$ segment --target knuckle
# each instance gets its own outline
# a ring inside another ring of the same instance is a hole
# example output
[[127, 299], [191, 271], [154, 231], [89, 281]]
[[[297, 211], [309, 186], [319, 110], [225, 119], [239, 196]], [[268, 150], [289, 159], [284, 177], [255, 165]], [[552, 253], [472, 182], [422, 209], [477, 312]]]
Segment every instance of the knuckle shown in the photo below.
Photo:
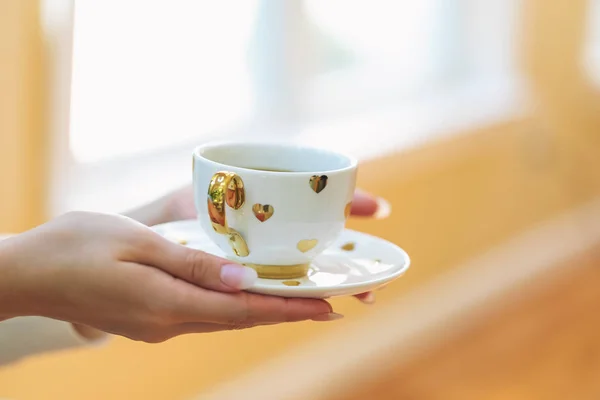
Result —
[[73, 219], [77, 219], [83, 216], [87, 216], [87, 213], [83, 211], [69, 211], [65, 213], [59, 218], [68, 220]]
[[144, 229], [139, 229], [135, 228], [123, 232], [123, 239], [126, 240], [134, 246], [139, 250], [145, 253], [150, 252], [156, 248], [156, 241], [154, 237], [150, 233]]
[[287, 298], [283, 298], [281, 302], [282, 302], [280, 319], [285, 322], [294, 322], [295, 319], [291, 316], [290, 309], [292, 308], [292, 304], [291, 299]]
[[238, 302], [239, 306], [236, 311], [234, 320], [229, 322], [233, 325], [241, 325], [250, 323], [252, 319], [252, 303], [250, 294], [245, 292], [241, 292], [236, 295], [239, 297], [240, 301]]
[[231, 329], [235, 329], [236, 326], [243, 326], [257, 322], [253, 320], [251, 308], [251, 302], [249, 294], [245, 292], [241, 292], [234, 294], [230, 294], [230, 296], [236, 296], [236, 301], [232, 304], [234, 304], [230, 309], [229, 318], [222, 321], [223, 324]]
[[188, 254], [186, 262], [187, 270], [187, 277], [189, 281], [194, 282], [206, 282], [209, 277], [208, 258], [205, 252], [197, 251], [192, 251]]

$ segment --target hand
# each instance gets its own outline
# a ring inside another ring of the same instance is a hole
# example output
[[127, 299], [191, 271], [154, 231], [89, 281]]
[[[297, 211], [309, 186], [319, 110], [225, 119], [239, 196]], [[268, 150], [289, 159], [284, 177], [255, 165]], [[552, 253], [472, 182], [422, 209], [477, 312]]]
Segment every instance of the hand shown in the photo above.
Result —
[[[189, 185], [151, 203], [125, 214], [147, 225], [152, 225], [174, 221], [192, 219], [196, 217], [196, 212], [193, 197], [193, 187]], [[351, 211], [351, 215], [357, 217], [369, 217], [378, 219], [382, 219], [388, 217], [391, 210], [388, 202], [383, 199], [375, 197], [362, 191], [356, 191], [353, 201]], [[354, 296], [365, 304], [371, 304], [375, 302], [375, 296], [373, 292], [368, 292]]]
[[67, 214], [28, 232], [0, 242], [0, 316], [9, 318], [24, 315], [37, 315], [73, 322], [79, 328], [88, 327], [148, 342], [159, 342], [184, 334], [248, 328], [253, 326], [305, 320], [326, 321], [340, 318], [326, 301], [313, 299], [287, 299], [248, 293], [241, 290], [252, 285], [256, 277], [255, 271], [209, 254], [170, 242], [143, 225], [126, 217], [91, 213], [78, 212]]

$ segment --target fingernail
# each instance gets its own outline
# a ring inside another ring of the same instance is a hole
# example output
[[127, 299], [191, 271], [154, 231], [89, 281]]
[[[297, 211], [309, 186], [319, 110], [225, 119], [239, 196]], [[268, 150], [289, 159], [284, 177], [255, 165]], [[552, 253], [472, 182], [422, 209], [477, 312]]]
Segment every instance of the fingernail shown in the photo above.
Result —
[[338, 320], [343, 318], [345, 317], [341, 314], [335, 313], [336, 312], [332, 312], [327, 314], [321, 314], [316, 316], [311, 320], [321, 322]]
[[377, 210], [373, 216], [373, 218], [378, 219], [384, 219], [388, 217], [391, 213], [391, 207], [390, 203], [386, 200], [382, 198], [377, 198], [377, 203], [378, 207]]
[[255, 283], [257, 279], [257, 274], [255, 270], [251, 268], [235, 264], [228, 264], [222, 266], [220, 276], [221, 280], [224, 284], [233, 288], [240, 289], [246, 289], [252, 287]]
[[376, 299], [375, 296], [375, 294], [371, 292], [370, 292], [367, 294], [361, 299], [363, 303], [370, 304], [374, 304]]

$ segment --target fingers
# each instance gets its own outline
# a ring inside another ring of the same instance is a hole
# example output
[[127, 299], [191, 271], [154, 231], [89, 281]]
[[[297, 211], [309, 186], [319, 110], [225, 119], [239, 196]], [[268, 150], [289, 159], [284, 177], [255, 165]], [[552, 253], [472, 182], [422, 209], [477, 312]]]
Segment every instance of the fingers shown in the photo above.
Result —
[[234, 292], [246, 289], [254, 285], [257, 279], [257, 274], [255, 270], [216, 256], [171, 242], [155, 233], [152, 238], [153, 245], [146, 249], [145, 254], [139, 254], [140, 259], [135, 261], [156, 267], [178, 278], [207, 289], [225, 292]]
[[375, 302], [375, 294], [372, 292], [367, 292], [359, 294], [358, 294], [353, 297], [355, 297], [359, 300], [365, 304], [374, 304]]
[[357, 190], [355, 193], [352, 204], [351, 215], [355, 216], [372, 217], [378, 219], [382, 219], [388, 217], [391, 211], [391, 208], [388, 202], [384, 199], [375, 197], [367, 193]]
[[[252, 269], [210, 254], [173, 243], [151, 231], [143, 240], [145, 244], [134, 250], [137, 254], [135, 259], [122, 260], [137, 262], [156, 267], [174, 276], [204, 288], [224, 292], [234, 292], [247, 289], [253, 286], [257, 279], [257, 273]], [[390, 208], [388, 203], [363, 192], [356, 191], [351, 210], [352, 215], [368, 216], [383, 218], [389, 214]]]
[[186, 334], [203, 333], [207, 333], [223, 331], [234, 330], [241, 330], [261, 326], [275, 325], [275, 323], [251, 323], [235, 325], [229, 325], [210, 323], [205, 323], [199, 322], [197, 323], [183, 323], [172, 327], [172, 336], [177, 336]]
[[188, 292], [185, 297], [179, 298], [187, 305], [179, 309], [186, 309], [188, 314], [184, 316], [186, 321], [198, 321], [209, 322], [231, 326], [244, 326], [248, 324], [256, 324], [290, 322], [307, 320], [326, 321], [342, 318], [339, 314], [334, 313], [330, 304], [324, 300], [319, 299], [285, 298], [244, 292], [232, 293], [225, 293], [203, 290], [194, 290]]
[[[309, 320], [318, 321], [331, 321], [343, 318], [342, 315], [332, 312], [331, 306], [323, 300], [311, 299], [288, 299], [242, 292], [238, 293], [223, 293], [205, 290], [182, 281], [178, 281], [176, 296], [171, 296], [170, 300], [177, 299], [175, 309], [179, 311], [177, 320], [186, 322], [175, 323], [144, 336], [142, 340], [153, 343], [163, 342], [176, 336], [195, 333], [206, 333], [222, 331], [247, 329], [259, 326], [273, 325], [281, 323]], [[174, 308], [168, 315], [173, 315]], [[179, 295], [188, 292], [184, 297]]]

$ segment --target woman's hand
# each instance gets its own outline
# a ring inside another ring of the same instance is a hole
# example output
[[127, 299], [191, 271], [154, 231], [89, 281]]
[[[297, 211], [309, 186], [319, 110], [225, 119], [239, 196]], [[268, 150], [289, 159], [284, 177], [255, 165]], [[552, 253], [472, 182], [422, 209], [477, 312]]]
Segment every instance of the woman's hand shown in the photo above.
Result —
[[[192, 219], [196, 218], [196, 212], [193, 197], [193, 186], [187, 186], [144, 206], [126, 213], [128, 216], [149, 226], [174, 221]], [[354, 197], [351, 210], [351, 215], [357, 217], [367, 217], [381, 219], [388, 217], [391, 210], [388, 202], [383, 199], [375, 197], [367, 193], [360, 191], [356, 191]], [[373, 292], [368, 292], [354, 296], [364, 303], [371, 304], [375, 302], [375, 297]]]
[[126, 217], [82, 212], [67, 214], [28, 232], [0, 242], [0, 316], [38, 315], [73, 322], [80, 332], [97, 332], [84, 327], [89, 327], [147, 342], [160, 342], [181, 334], [249, 328], [253, 326], [305, 320], [326, 321], [340, 318], [326, 301], [311, 299], [287, 299], [243, 292], [244, 288], [251, 286], [256, 278], [255, 271], [209, 254], [170, 242], [143, 225]]

